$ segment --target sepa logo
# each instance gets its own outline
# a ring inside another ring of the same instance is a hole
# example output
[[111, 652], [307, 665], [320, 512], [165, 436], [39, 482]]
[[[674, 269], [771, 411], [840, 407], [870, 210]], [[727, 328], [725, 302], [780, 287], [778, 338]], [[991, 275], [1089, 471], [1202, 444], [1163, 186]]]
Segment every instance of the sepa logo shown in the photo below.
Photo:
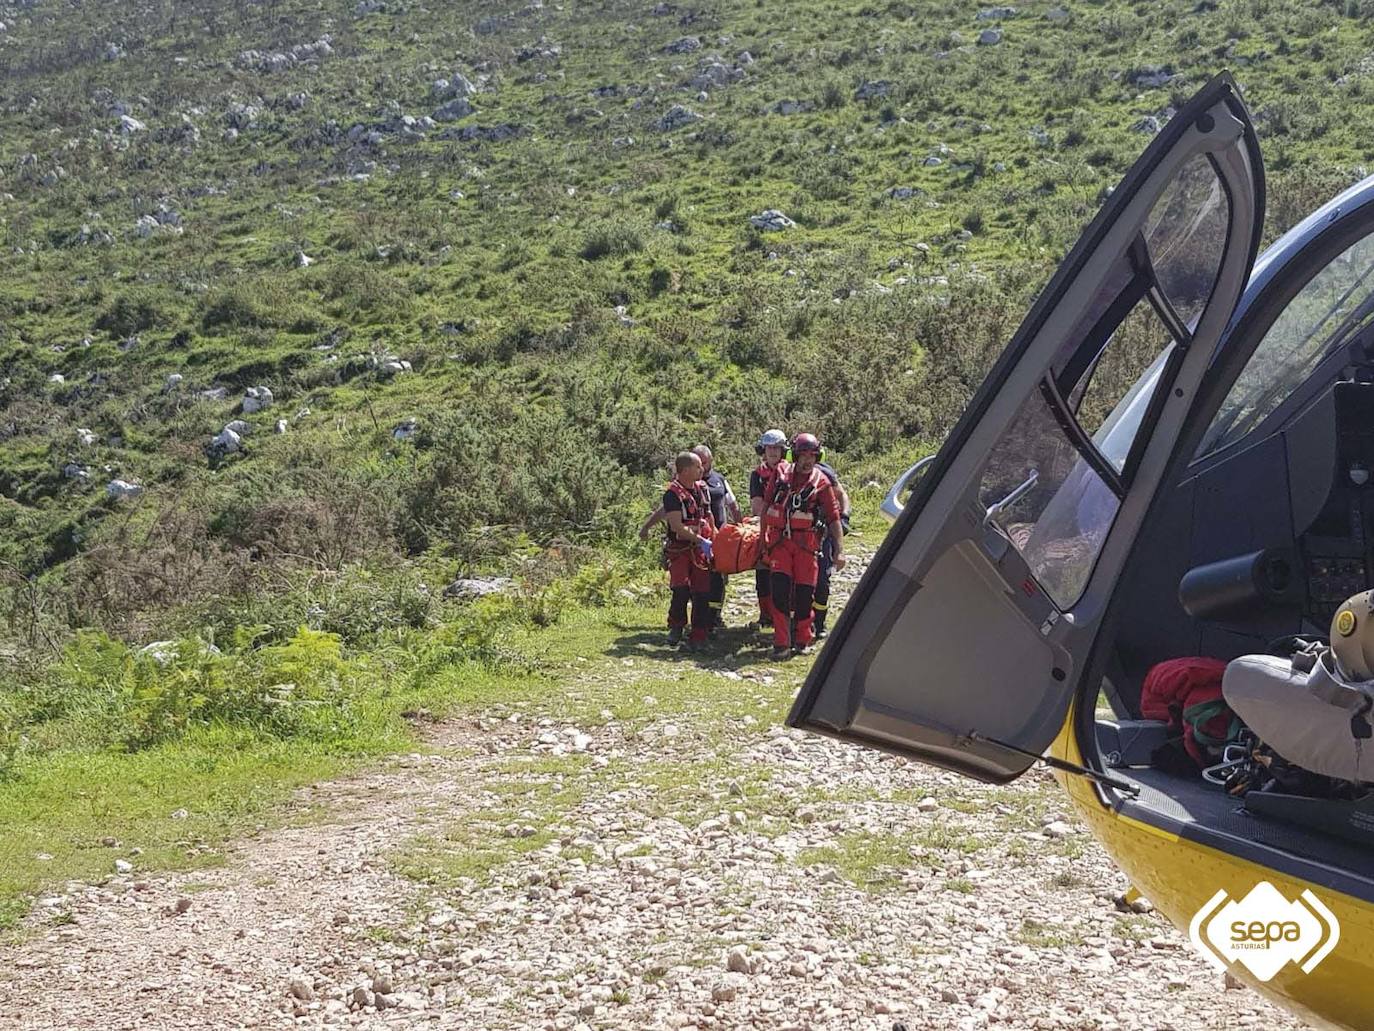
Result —
[[1291, 961], [1307, 974], [1329, 955], [1339, 941], [1340, 932], [1338, 918], [1309, 890], [1304, 890], [1298, 900], [1290, 901], [1267, 881], [1261, 881], [1239, 903], [1220, 890], [1193, 916], [1189, 929], [1192, 943], [1213, 965], [1224, 971], [1230, 963], [1239, 962], [1261, 981], [1268, 981]]

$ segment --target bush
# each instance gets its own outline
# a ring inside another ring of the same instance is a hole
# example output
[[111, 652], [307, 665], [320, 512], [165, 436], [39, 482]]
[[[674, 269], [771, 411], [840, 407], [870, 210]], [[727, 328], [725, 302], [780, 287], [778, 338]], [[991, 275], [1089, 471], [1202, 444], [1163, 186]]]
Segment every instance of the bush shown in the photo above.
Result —
[[320, 319], [301, 303], [297, 289], [281, 282], [278, 278], [264, 276], [239, 281], [232, 285], [218, 289], [209, 295], [202, 316], [202, 326], [208, 331], [229, 328], [281, 329], [296, 333], [311, 333], [323, 328]]
[[579, 254], [585, 260], [594, 261], [607, 256], [624, 256], [644, 250], [644, 229], [637, 222], [622, 218], [607, 218], [593, 223], [585, 232]]
[[376, 313], [394, 311], [412, 298], [412, 292], [409, 286], [395, 275], [359, 262], [341, 262], [330, 267], [323, 278], [323, 292], [326, 299], [343, 302], [341, 307], [347, 311]]
[[175, 309], [166, 298], [149, 289], [136, 287], [123, 291], [102, 309], [95, 322], [95, 329], [108, 333], [115, 338], [123, 338], [168, 324], [173, 320]]
[[[352, 719], [351, 710], [360, 689], [358, 674], [344, 657], [338, 636], [301, 627], [279, 646], [253, 647], [261, 628], [239, 628], [230, 649], [223, 652], [192, 637], [164, 643], [152, 650], [136, 652], [103, 634], [89, 631], [78, 635], [30, 694], [24, 721], [33, 726], [50, 720], [84, 717], [87, 723], [97, 725], [108, 742], [133, 750], [184, 736], [192, 727], [219, 724], [245, 727], [281, 738], [302, 737], [329, 741]], [[15, 699], [0, 698], [0, 767], [6, 755], [6, 710], [13, 714]]]
[[11, 700], [0, 694], [0, 781], [5, 781], [16, 775], [21, 754], [26, 743], [19, 720], [18, 706]]
[[[459, 547], [459, 553], [473, 559], [493, 543], [485, 531], [492, 527], [518, 528], [545, 542], [559, 536], [603, 533], [624, 526], [623, 503], [630, 490], [624, 470], [601, 442], [600, 435], [571, 420], [560, 407], [502, 406], [495, 397], [482, 406], [439, 415], [422, 436], [422, 457], [402, 486], [401, 534], [410, 547], [422, 549], [440, 541]], [[578, 418], [602, 425], [614, 414], [578, 411]]]

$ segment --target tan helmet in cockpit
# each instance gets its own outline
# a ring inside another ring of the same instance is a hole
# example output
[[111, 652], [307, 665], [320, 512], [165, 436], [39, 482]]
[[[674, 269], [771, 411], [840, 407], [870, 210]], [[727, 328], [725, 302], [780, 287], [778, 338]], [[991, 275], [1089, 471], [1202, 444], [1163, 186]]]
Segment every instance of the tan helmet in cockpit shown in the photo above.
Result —
[[1350, 598], [1339, 607], [1333, 617], [1330, 633], [1330, 643], [1338, 673], [1348, 681], [1365, 681], [1374, 679], [1374, 591], [1365, 591]]

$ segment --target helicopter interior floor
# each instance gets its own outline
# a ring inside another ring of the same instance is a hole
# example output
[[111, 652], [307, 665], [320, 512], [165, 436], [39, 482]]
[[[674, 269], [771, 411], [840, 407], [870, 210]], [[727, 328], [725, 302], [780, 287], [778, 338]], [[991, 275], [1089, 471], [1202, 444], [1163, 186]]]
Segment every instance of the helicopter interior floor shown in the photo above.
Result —
[[1156, 812], [1181, 825], [1180, 836], [1232, 851], [1222, 839], [1229, 838], [1283, 852], [1300, 859], [1336, 868], [1347, 874], [1370, 881], [1367, 893], [1374, 894], [1374, 852], [1356, 844], [1297, 825], [1247, 813], [1240, 801], [1226, 795], [1221, 787], [1199, 778], [1186, 777], [1152, 768], [1114, 768], [1111, 773], [1140, 787], [1139, 805]]

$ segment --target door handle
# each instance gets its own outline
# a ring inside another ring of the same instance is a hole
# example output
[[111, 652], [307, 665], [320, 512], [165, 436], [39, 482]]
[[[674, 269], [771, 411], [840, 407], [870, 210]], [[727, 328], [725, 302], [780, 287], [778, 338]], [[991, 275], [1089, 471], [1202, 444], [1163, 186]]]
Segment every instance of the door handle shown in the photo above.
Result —
[[982, 522], [985, 527], [992, 527], [1003, 513], [1019, 501], [1037, 485], [1038, 479], [1038, 470], [1031, 469], [1028, 478], [1004, 497], [987, 508]]

